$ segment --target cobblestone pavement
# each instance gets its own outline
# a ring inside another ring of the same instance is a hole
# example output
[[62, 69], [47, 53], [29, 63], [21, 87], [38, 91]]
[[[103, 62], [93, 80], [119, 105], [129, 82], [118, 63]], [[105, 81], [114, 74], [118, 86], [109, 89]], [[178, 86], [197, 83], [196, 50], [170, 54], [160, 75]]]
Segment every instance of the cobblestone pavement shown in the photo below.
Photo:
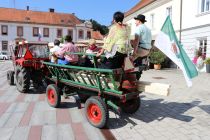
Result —
[[58, 109], [53, 108], [49, 107], [49, 106], [45, 100], [45, 93], [36, 92], [38, 93], [32, 91], [27, 94], [21, 94], [17, 91], [15, 86], [9, 86], [6, 81], [6, 73], [8, 69], [11, 69], [12, 63], [9, 61], [2, 62], [1, 60], [0, 65], [0, 140], [40, 140], [38, 139], [47, 140], [103, 140], [104, 138], [100, 130], [93, 127], [88, 123], [84, 115], [83, 109], [78, 109], [75, 98], [71, 97], [70, 99], [66, 100], [62, 100], [63, 102], [62, 107]]
[[193, 79], [193, 87], [189, 88], [187, 87], [183, 76], [181, 70], [162, 70], [158, 71], [154, 70], [150, 70], [143, 73], [141, 80], [144, 81], [166, 83], [171, 85], [170, 95], [167, 97], [154, 95], [146, 93], [141, 94], [141, 107], [135, 114], [131, 115], [123, 115], [120, 120], [118, 115], [111, 113], [110, 126], [111, 131], [117, 139], [122, 140], [186, 140], [190, 139], [195, 140], [210, 140], [210, 74], [204, 73], [200, 73], [199, 76]]
[[[141, 107], [135, 114], [131, 115], [122, 114], [120, 117], [112, 112], [110, 114], [109, 128], [116, 138], [120, 140], [160, 140], [171, 140], [175, 139], [180, 140], [196, 139], [209, 140], [210, 138], [210, 81], [210, 74], [202, 73], [193, 80], [193, 87], [187, 88], [184, 78], [180, 70], [162, 70], [160, 71], [150, 70], [143, 73], [141, 80], [144, 81], [166, 83], [171, 85], [170, 95], [167, 97], [154, 95], [146, 93], [141, 93]], [[6, 71], [11, 68], [11, 62], [0, 62], [0, 140], [27, 140], [25, 139], [34, 140], [57, 140], [68, 140], [75, 139], [80, 140], [84, 139], [95, 140], [103, 140], [104, 138], [100, 130], [93, 127], [89, 124], [84, 116], [83, 109], [78, 109], [75, 98], [71, 98], [67, 100], [62, 101], [66, 103], [59, 109], [55, 109], [48, 106], [45, 100], [45, 95], [40, 93], [26, 94], [21, 94], [17, 91], [15, 86], [10, 87], [6, 81]]]

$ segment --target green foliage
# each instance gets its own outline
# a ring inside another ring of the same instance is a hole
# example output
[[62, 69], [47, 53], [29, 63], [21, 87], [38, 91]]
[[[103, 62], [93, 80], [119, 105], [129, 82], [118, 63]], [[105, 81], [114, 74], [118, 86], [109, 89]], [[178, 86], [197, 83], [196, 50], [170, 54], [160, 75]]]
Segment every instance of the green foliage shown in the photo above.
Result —
[[210, 58], [207, 58], [204, 62], [204, 63], [209, 64], [210, 64]]
[[60, 39], [60, 43], [64, 43], [65, 41], [65, 37], [63, 37]]
[[92, 19], [90, 21], [92, 24], [94, 32], [95, 31], [99, 31], [102, 35], [106, 35], [108, 33], [109, 29], [108, 30], [107, 26], [99, 24], [98, 22]]
[[150, 62], [154, 64], [161, 64], [163, 61], [164, 63], [164, 61], [166, 57], [161, 51], [153, 51], [150, 55]]

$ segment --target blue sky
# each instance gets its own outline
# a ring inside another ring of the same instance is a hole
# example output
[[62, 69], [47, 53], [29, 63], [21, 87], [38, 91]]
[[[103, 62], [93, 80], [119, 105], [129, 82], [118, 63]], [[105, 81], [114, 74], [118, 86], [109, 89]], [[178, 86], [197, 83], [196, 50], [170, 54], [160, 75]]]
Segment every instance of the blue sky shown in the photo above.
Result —
[[56, 12], [69, 13], [75, 13], [78, 18], [85, 19], [91, 19], [91, 18], [97, 21], [101, 24], [108, 25], [110, 25], [112, 18], [113, 13], [117, 11], [121, 11], [124, 12], [128, 10], [138, 3], [141, 0], [4, 0], [0, 0], [0, 7], [8, 7], [13, 8], [14, 6], [14, 1], [15, 1], [15, 7], [18, 9], [26, 9], [26, 6], [29, 5], [31, 10], [44, 11], [48, 11], [49, 8], [54, 8]]

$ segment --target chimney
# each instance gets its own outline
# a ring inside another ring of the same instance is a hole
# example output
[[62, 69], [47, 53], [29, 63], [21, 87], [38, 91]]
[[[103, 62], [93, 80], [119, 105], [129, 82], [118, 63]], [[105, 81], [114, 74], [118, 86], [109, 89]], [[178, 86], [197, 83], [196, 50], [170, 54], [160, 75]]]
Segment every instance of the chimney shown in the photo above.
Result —
[[52, 7], [51, 9], [50, 7], [49, 12], [54, 13], [55, 11]]
[[29, 11], [29, 6], [26, 7], [27, 11]]
[[71, 14], [75, 16], [75, 13], [73, 13]]

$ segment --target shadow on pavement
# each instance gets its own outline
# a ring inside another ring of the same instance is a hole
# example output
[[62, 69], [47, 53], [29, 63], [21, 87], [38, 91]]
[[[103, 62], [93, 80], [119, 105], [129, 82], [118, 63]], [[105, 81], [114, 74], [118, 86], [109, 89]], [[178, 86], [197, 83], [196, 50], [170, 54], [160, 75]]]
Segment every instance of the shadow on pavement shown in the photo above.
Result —
[[[144, 96], [142, 97], [141, 98], [141, 106], [139, 110], [134, 114], [130, 115], [122, 113], [120, 116], [120, 118], [110, 118], [109, 124], [110, 128], [110, 129], [114, 129], [122, 127], [128, 124], [128, 123], [132, 125], [132, 127], [136, 127], [134, 126], [137, 125], [132, 119], [137, 120], [139, 120], [146, 123], [149, 123], [156, 120], [159, 121], [161, 121], [166, 118], [170, 118], [185, 122], [190, 122], [195, 117], [184, 115], [185, 112], [191, 109], [200, 104], [200, 101], [193, 101], [190, 103], [185, 103], [171, 102], [167, 102], [162, 99], [148, 100], [143, 100]], [[208, 111], [210, 112], [209, 108]]]
[[202, 105], [198, 106], [198, 107], [207, 113], [210, 114], [210, 105]]

